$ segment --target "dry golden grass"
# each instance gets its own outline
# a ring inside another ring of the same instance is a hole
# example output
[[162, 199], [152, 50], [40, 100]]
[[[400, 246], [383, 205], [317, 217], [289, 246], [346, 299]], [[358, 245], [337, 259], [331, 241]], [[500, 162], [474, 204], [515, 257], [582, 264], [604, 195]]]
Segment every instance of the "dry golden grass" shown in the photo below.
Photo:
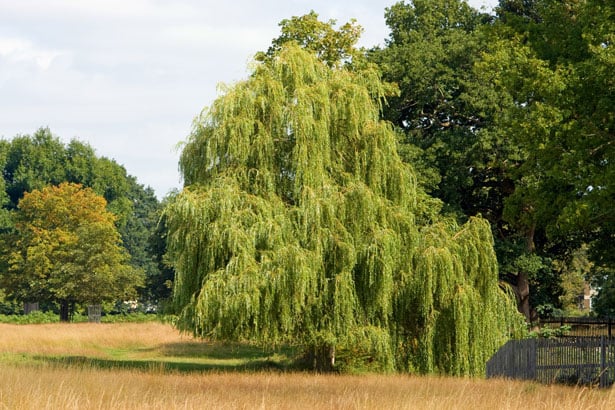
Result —
[[143, 352], [150, 348], [172, 344], [179, 344], [194, 340], [189, 336], [181, 335], [171, 325], [152, 322], [143, 324], [135, 323], [102, 324], [86, 323], [62, 324], [44, 324], [26, 325], [0, 324], [0, 352], [7, 352], [43, 355], [78, 355], [92, 357], [104, 356], [105, 352], [115, 349], [129, 349]]
[[253, 374], [237, 373], [164, 374], [157, 372], [102, 370], [87, 368], [31, 368], [0, 365], [0, 408], [12, 409], [199, 409], [203, 408], [232, 409], [424, 409], [609, 409], [615, 408], [615, 395], [612, 390], [594, 390], [556, 386], [543, 386], [520, 382], [401, 376], [333, 376], [302, 374], [262, 373]]
[[[147, 369], [103, 369], [94, 366], [47, 362], [35, 363], [0, 360], [0, 409], [234, 409], [436, 409], [615, 409], [615, 389], [589, 389], [500, 380], [485, 380], [391, 375], [338, 376], [272, 372], [247, 373], [229, 372], [170, 372], [154, 367]], [[81, 325], [0, 325], [0, 351], [3, 356], [51, 354], [84, 355], [93, 350], [97, 354], [105, 350], [147, 351], [151, 355], [163, 355], [161, 346], [188, 344], [187, 353], [195, 349], [191, 338], [181, 336], [169, 326], [153, 323], [143, 324]]]

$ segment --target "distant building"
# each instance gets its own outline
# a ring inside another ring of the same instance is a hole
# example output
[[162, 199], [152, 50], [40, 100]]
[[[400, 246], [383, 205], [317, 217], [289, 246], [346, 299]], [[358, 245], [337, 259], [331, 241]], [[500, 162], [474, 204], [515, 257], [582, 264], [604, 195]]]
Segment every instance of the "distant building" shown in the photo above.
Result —
[[584, 288], [583, 294], [579, 295], [578, 299], [579, 303], [578, 305], [580, 310], [588, 311], [592, 311], [592, 300], [594, 296], [598, 293], [590, 284], [586, 282]]

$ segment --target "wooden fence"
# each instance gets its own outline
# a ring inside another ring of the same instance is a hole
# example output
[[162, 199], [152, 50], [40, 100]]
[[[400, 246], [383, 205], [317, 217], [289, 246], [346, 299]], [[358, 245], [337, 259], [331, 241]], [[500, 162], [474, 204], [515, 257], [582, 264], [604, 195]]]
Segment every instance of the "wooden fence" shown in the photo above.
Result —
[[24, 305], [24, 314], [29, 314], [33, 312], [39, 311], [39, 303], [37, 302], [25, 302]]
[[543, 327], [558, 328], [565, 326], [569, 327], [570, 329], [564, 333], [564, 336], [577, 336], [596, 337], [603, 336], [611, 338], [615, 335], [614, 331], [615, 321], [613, 318], [572, 317], [555, 317], [557, 318], [543, 319], [542, 318], [539, 324]]
[[91, 322], [96, 323], [100, 323], [101, 321], [101, 317], [102, 309], [101, 305], [88, 305], [87, 310], [88, 308], [88, 321]]
[[612, 385], [615, 381], [615, 339], [600, 337], [569, 337], [553, 339], [540, 338], [508, 341], [487, 363], [487, 378], [502, 377], [515, 379], [534, 380], [545, 383], [592, 384], [604, 387]]

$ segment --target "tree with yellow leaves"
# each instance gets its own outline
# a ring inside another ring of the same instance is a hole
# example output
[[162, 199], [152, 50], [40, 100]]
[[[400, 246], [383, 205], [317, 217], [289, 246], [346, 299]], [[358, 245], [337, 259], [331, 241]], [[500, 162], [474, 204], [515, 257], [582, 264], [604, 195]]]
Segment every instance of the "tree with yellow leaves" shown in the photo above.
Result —
[[58, 186], [52, 186], [26, 193], [19, 203], [15, 226], [15, 235], [11, 237], [12, 249], [9, 256], [8, 271], [3, 277], [4, 287], [12, 298], [24, 301], [41, 301], [57, 303], [60, 309], [60, 317], [64, 322], [69, 320], [77, 303], [98, 303], [120, 299], [133, 298], [136, 294], [136, 287], [143, 283], [143, 273], [129, 266], [129, 255], [121, 245], [121, 237], [114, 224], [115, 216], [106, 209], [106, 200], [89, 189], [73, 183], [63, 183]]

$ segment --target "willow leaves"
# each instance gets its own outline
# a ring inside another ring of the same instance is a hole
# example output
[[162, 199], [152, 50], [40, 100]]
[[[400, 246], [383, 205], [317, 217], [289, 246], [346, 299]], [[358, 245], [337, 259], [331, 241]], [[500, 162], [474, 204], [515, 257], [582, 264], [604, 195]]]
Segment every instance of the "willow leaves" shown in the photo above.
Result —
[[[353, 71], [328, 66], [298, 46], [286, 45], [255, 68], [250, 78], [228, 89], [198, 120], [179, 160], [186, 186], [167, 209], [169, 228], [169, 258], [176, 268], [175, 303], [180, 315], [179, 327], [203, 337], [237, 340], [253, 340], [270, 345], [282, 343], [299, 344], [320, 353], [319, 361], [334, 364], [335, 351], [351, 348], [373, 357], [385, 369], [437, 370], [458, 374], [482, 373], [485, 360], [520, 322], [508, 297], [497, 286], [497, 266], [488, 224], [477, 218], [459, 229], [453, 222], [424, 223], [437, 218], [436, 203], [417, 187], [414, 173], [397, 157], [395, 133], [389, 124], [378, 119], [384, 88], [372, 66]], [[469, 343], [475, 337], [483, 343]]]

